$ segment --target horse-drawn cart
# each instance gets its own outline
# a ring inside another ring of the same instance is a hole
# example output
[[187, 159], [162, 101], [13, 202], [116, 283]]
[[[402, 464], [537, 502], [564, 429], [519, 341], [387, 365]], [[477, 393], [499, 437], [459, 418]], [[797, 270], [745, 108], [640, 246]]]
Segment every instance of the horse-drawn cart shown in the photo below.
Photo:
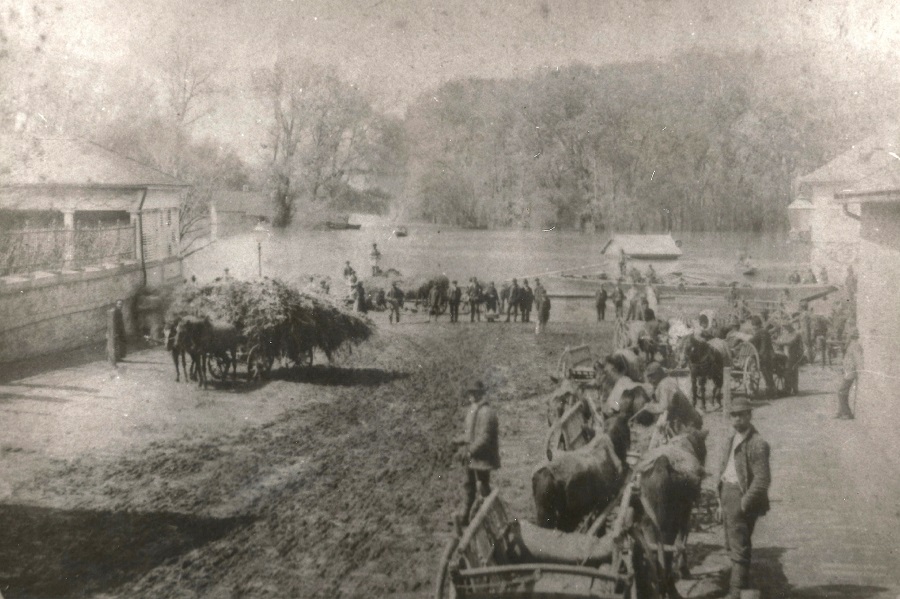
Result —
[[[758, 396], [760, 392], [760, 382], [763, 377], [761, 359], [755, 346], [750, 341], [740, 341], [732, 354], [731, 384], [733, 392], [742, 392], [748, 397], [752, 398]], [[775, 351], [772, 362], [772, 377], [775, 388], [768, 391], [780, 396], [785, 390], [785, 383], [787, 355]]]
[[601, 538], [593, 535], [547, 531], [510, 517], [507, 508], [495, 490], [484, 501], [466, 529], [449, 541], [440, 559], [434, 594], [436, 599], [455, 597], [459, 599], [540, 598], [554, 598], [617, 599], [637, 596], [634, 592], [635, 569], [641, 565], [634, 558], [640, 554], [630, 530], [622, 528], [619, 534], [610, 533]]

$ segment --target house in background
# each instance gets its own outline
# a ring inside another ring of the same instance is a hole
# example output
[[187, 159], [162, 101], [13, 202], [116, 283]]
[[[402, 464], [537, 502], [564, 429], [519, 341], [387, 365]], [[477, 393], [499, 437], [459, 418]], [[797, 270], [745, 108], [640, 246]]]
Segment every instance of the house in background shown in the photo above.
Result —
[[677, 243], [669, 234], [655, 235], [627, 234], [620, 234], [612, 237], [605, 245], [601, 251], [602, 254], [615, 258], [619, 256], [620, 250], [624, 251], [627, 257], [632, 259], [655, 260], [665, 260], [676, 259], [682, 255], [682, 251]]
[[891, 160], [884, 161], [883, 168], [836, 194], [833, 202], [838, 206], [859, 205], [861, 214], [858, 258], [854, 267], [858, 278], [856, 298], [857, 323], [863, 354], [863, 368], [859, 378], [856, 411], [857, 418], [878, 441], [872, 445], [894, 453], [897, 447], [896, 427], [900, 420], [900, 392], [897, 385], [896, 359], [900, 352], [900, 310], [896, 301], [900, 294], [900, 151], [900, 135], [896, 143], [884, 145], [884, 152], [891, 154]]
[[255, 226], [261, 221], [271, 223], [274, 217], [274, 204], [269, 192], [251, 191], [245, 190], [240, 191], [222, 190], [217, 192], [210, 206], [210, 235], [212, 240], [252, 231]]
[[108, 311], [117, 299], [125, 300], [126, 328], [130, 334], [142, 329], [134, 310], [139, 290], [182, 279], [179, 230], [180, 205], [187, 186], [172, 177], [84, 140], [0, 135], [0, 346], [0, 362], [24, 358], [86, 345], [104, 339]]
[[798, 197], [811, 203], [812, 210], [808, 219], [809, 235], [811, 244], [810, 261], [815, 271], [825, 268], [831, 280], [844, 281], [848, 267], [855, 262], [859, 248], [860, 227], [859, 218], [859, 205], [854, 202], [835, 203], [834, 198], [836, 193], [853, 188], [887, 168], [892, 168], [897, 159], [898, 151], [896, 144], [898, 129], [892, 126], [880, 133], [869, 137], [813, 172], [801, 177], [797, 181]]
[[53, 271], [88, 266], [101, 263], [135, 261], [143, 265], [150, 262], [176, 262], [180, 260], [179, 215], [181, 200], [187, 186], [168, 175], [105, 149], [87, 140], [6, 136], [0, 139], [0, 231], [4, 264], [0, 264], [0, 275], [41, 270]]

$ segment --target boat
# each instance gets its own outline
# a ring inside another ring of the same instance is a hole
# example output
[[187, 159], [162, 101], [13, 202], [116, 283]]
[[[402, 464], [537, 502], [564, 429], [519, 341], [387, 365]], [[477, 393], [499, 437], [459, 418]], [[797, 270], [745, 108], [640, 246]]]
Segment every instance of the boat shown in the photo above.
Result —
[[361, 229], [361, 224], [353, 224], [346, 222], [326, 221], [325, 225], [328, 229], [335, 230], [357, 230]]
[[396, 237], [407, 237], [408, 235], [408, 231], [406, 227], [401, 226], [396, 228], [393, 231], [393, 235]]
[[752, 266], [750, 266], [745, 268], [742, 272], [743, 275], [748, 277], [757, 275], [757, 268]]

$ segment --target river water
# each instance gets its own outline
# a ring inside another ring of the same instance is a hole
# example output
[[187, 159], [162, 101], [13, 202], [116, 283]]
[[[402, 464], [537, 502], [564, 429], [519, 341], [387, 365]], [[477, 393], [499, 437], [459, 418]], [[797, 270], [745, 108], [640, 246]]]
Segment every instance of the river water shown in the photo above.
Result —
[[[382, 269], [394, 268], [404, 276], [443, 274], [462, 283], [474, 275], [483, 281], [542, 276], [566, 271], [577, 274], [616, 273], [616, 256], [606, 257], [600, 253], [610, 236], [557, 231], [481, 230], [454, 230], [425, 225], [410, 225], [408, 237], [396, 238], [390, 226], [369, 225], [355, 231], [296, 231], [271, 233], [261, 242], [262, 274], [293, 280], [307, 274], [318, 274], [340, 279], [345, 260], [364, 276], [370, 275], [372, 243], [377, 243], [381, 256], [379, 264]], [[679, 260], [651, 263], [659, 273], [678, 271], [730, 281], [735, 277], [735, 264], [740, 253], [746, 250], [759, 270], [757, 281], [784, 282], [791, 269], [805, 267], [809, 257], [809, 245], [789, 242], [786, 235], [732, 233], [674, 234], [681, 243], [683, 255]], [[257, 242], [253, 235], [247, 234], [221, 240], [185, 260], [185, 276], [195, 275], [201, 283], [223, 274], [226, 267], [237, 278], [255, 278], [258, 268]], [[647, 263], [634, 262], [636, 266], [645, 271]]]

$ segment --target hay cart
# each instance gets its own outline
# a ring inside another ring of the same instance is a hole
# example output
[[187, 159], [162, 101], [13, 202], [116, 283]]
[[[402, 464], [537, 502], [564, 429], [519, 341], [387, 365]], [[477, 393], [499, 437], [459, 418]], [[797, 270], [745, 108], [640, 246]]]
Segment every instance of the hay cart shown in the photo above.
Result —
[[[311, 366], [313, 362], [313, 348], [304, 346], [294, 341], [289, 337], [282, 335], [279, 339], [257, 337], [245, 338], [237, 347], [236, 360], [237, 364], [245, 364], [248, 380], [258, 380], [268, 378], [277, 360], [282, 368], [292, 368], [302, 366]], [[219, 354], [209, 356], [208, 368], [211, 375], [214, 379], [222, 381], [226, 379], [226, 369], [230, 362], [230, 356]]]

